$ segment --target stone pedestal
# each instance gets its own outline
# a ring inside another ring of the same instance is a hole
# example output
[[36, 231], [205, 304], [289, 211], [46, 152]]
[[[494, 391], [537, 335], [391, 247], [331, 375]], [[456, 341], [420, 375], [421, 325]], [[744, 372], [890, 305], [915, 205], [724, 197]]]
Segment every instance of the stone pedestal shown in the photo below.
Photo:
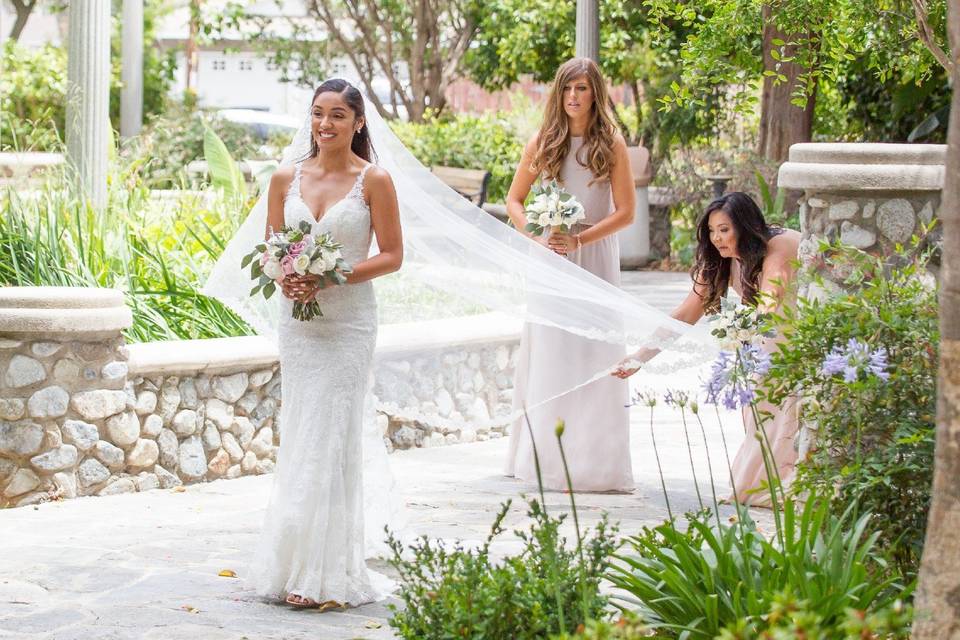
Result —
[[121, 331], [131, 325], [131, 315], [120, 292], [108, 289], [37, 287], [9, 287], [0, 289], [0, 487], [0, 506], [22, 505], [60, 497], [74, 497], [88, 488], [101, 489], [113, 479], [111, 470], [123, 467], [125, 453], [122, 447], [134, 448], [141, 429], [124, 388], [127, 380], [127, 352]]
[[647, 264], [650, 259], [650, 221], [648, 195], [648, 188], [650, 177], [645, 170], [648, 165], [648, 155], [642, 147], [627, 147], [634, 181], [635, 195], [635, 202], [634, 221], [630, 226], [618, 232], [617, 236], [620, 253], [620, 265], [622, 269], [636, 269]]
[[[780, 166], [778, 187], [803, 190], [803, 195], [799, 202], [803, 239], [798, 253], [804, 270], [820, 272], [828, 289], [838, 286], [842, 278], [825, 267], [820, 259], [818, 247], [821, 241], [838, 239], [843, 243], [877, 255], [890, 255], [898, 244], [905, 245], [934, 218], [939, 207], [944, 176], [945, 145], [858, 143], [802, 143], [791, 146], [788, 162]], [[821, 295], [825, 292], [806, 287], [800, 295]]]

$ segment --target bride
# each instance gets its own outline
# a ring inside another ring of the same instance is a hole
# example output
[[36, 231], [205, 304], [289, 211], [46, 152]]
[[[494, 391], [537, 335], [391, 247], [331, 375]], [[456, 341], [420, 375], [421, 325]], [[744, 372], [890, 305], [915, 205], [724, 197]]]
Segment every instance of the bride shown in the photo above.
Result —
[[[343, 245], [342, 254], [352, 268], [345, 285], [319, 289], [317, 275], [288, 276], [283, 285], [284, 297], [278, 332], [282, 391], [280, 422], [282, 435], [275, 480], [250, 578], [260, 595], [283, 598], [286, 603], [299, 607], [357, 605], [379, 599], [364, 561], [361, 431], [365, 397], [377, 333], [376, 303], [371, 280], [400, 268], [403, 252], [397, 199], [390, 174], [372, 164], [373, 149], [364, 118], [364, 101], [359, 91], [344, 80], [334, 79], [323, 83], [314, 94], [311, 115], [311, 150], [307, 158], [277, 170], [270, 180], [266, 233], [307, 220], [315, 233], [326, 232]], [[292, 301], [308, 302], [317, 299], [324, 316], [305, 322], [291, 318]], [[373, 231], [380, 253], [367, 259]]]

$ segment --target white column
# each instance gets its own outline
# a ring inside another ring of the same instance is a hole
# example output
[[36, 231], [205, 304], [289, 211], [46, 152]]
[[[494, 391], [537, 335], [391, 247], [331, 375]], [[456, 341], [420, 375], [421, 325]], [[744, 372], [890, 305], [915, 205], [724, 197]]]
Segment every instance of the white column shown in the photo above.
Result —
[[576, 15], [576, 41], [575, 48], [576, 56], [590, 58], [599, 63], [599, 6], [597, 0], [577, 0]]
[[121, 97], [120, 132], [122, 137], [130, 137], [139, 134], [142, 124], [143, 112], [143, 0], [123, 0], [122, 17], [121, 77], [123, 84]]
[[69, 3], [68, 76], [66, 103], [66, 135], [68, 158], [77, 170], [83, 192], [97, 206], [102, 206], [106, 200], [106, 190], [108, 147], [111, 138], [109, 126], [110, 42], [110, 0], [80, 0]]

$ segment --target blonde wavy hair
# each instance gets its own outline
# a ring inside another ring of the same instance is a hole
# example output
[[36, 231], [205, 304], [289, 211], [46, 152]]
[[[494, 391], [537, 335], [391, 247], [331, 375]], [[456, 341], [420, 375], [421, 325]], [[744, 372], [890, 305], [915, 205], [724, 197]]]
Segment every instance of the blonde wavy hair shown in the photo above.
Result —
[[593, 176], [591, 184], [598, 181], [609, 180], [614, 158], [614, 142], [618, 129], [610, 104], [610, 100], [606, 84], [596, 63], [589, 58], [574, 58], [562, 64], [557, 70], [544, 111], [544, 118], [537, 137], [537, 148], [530, 167], [548, 180], [559, 180], [561, 168], [569, 149], [570, 132], [569, 119], [564, 109], [564, 87], [576, 78], [585, 76], [593, 94], [593, 103], [589, 120], [584, 136], [583, 144], [577, 154], [577, 163], [590, 170]]

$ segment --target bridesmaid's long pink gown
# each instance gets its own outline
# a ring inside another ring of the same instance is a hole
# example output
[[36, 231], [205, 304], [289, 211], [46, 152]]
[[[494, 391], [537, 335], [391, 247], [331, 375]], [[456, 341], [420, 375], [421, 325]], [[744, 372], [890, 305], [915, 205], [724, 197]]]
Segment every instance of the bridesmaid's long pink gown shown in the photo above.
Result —
[[[556, 419], [561, 418], [567, 422], [563, 442], [574, 491], [632, 491], [634, 487], [629, 442], [628, 383], [607, 375], [602, 379], [529, 412], [545, 489], [565, 490], [567, 486], [555, 434]], [[625, 357], [625, 346], [586, 339], [552, 327], [529, 323], [523, 329], [515, 380], [514, 408], [521, 409], [572, 388]], [[561, 182], [585, 207], [587, 225], [595, 224], [610, 214], [613, 208], [609, 181], [590, 184], [592, 173], [575, 160], [583, 139], [574, 136], [561, 173]], [[620, 281], [619, 249], [616, 236], [610, 235], [567, 256], [579, 266], [619, 287]], [[537, 478], [529, 430], [522, 419], [512, 425], [506, 474], [535, 484]]]
[[[799, 427], [798, 399], [790, 396], [781, 408], [765, 402], [759, 404], [757, 408], [763, 421], [764, 431], [761, 435], [764, 447], [769, 447], [773, 464], [782, 486], [787, 487], [793, 480], [798, 455], [795, 442]], [[762, 454], [761, 443], [757, 438], [757, 425], [750, 407], [742, 409], [745, 437], [731, 464], [732, 475], [736, 496], [742, 504], [757, 506], [769, 506], [768, 477]], [[769, 353], [777, 349], [777, 339], [764, 341], [763, 349]], [[731, 282], [739, 282], [739, 271], [735, 267], [731, 272]]]

